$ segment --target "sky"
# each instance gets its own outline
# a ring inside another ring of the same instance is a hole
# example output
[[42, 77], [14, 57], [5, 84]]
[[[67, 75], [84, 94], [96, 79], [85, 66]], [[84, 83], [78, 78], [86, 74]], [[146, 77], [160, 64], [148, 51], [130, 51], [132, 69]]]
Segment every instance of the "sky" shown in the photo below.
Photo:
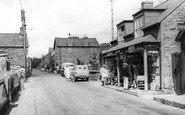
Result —
[[[21, 8], [24, 8], [25, 12], [27, 28], [27, 32], [29, 43], [29, 48], [28, 52], [29, 57], [40, 57], [47, 54], [49, 47], [53, 47], [54, 42], [54, 38], [57, 37], [67, 38], [69, 33], [73, 35], [81, 37], [86, 36], [90, 38], [97, 38], [99, 43], [107, 43], [111, 41], [111, 7], [110, 0], [0, 0], [0, 33], [19, 33], [21, 24], [21, 16], [20, 12]], [[116, 24], [124, 20], [131, 20], [133, 19], [132, 15], [141, 9], [141, 1], [152, 1], [150, 0], [114, 0], [113, 4], [114, 12], [114, 32], [116, 36]], [[154, 6], [165, 0], [153, 0]], [[22, 5], [18, 2], [21, 1]]]

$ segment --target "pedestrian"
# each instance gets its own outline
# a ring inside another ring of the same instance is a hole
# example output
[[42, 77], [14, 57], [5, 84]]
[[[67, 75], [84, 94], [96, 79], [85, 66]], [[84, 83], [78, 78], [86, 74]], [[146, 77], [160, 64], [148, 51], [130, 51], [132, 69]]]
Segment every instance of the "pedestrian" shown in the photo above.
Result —
[[106, 81], [107, 81], [108, 74], [108, 70], [107, 70], [105, 65], [103, 65], [100, 70], [101, 79], [102, 85], [103, 86], [104, 86]]
[[67, 65], [64, 71], [65, 77], [66, 77], [66, 81], [72, 80], [71, 79], [71, 71], [72, 67], [68, 66]]
[[128, 69], [128, 64], [125, 62], [123, 62], [123, 85], [124, 89], [128, 89], [129, 81], [128, 76], [129, 78]]
[[136, 64], [133, 64], [134, 73], [133, 84], [133, 88], [137, 88], [137, 82], [138, 70]]
[[129, 84], [129, 88], [132, 87], [133, 84], [134, 72], [133, 66], [131, 61], [129, 64], [128, 62], [128, 74]]
[[24, 84], [25, 78], [25, 72], [24, 68], [21, 68], [20, 71], [20, 79], [21, 91], [25, 90]]

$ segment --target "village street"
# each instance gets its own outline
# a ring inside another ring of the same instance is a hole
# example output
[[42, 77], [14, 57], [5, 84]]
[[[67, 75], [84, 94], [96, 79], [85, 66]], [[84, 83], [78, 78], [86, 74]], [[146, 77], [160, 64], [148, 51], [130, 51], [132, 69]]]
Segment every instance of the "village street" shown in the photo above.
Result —
[[26, 89], [22, 92], [17, 102], [18, 106], [12, 107], [8, 110], [6, 115], [149, 115], [147, 114], [154, 115], [185, 115], [185, 111], [180, 109], [175, 108], [158, 103], [151, 100], [145, 100], [141, 98], [126, 94], [110, 89], [100, 86], [100, 82], [90, 81], [89, 82], [85, 81], [70, 82], [66, 82], [65, 78], [60, 76], [59, 74], [54, 74], [43, 72], [39, 70], [33, 70], [33, 75], [28, 80], [25, 84]]

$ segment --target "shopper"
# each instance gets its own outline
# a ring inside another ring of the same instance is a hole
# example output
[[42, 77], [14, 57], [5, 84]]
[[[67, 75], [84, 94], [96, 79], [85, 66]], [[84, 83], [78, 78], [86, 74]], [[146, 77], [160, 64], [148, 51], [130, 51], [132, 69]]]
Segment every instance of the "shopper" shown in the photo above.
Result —
[[133, 84], [133, 88], [137, 88], [137, 82], [138, 70], [136, 64], [133, 64], [134, 74]]
[[128, 89], [129, 81], [128, 76], [129, 78], [128, 71], [128, 64], [125, 62], [123, 62], [123, 85], [124, 89]]
[[100, 70], [101, 79], [102, 85], [103, 86], [104, 86], [106, 81], [107, 81], [108, 74], [108, 70], [106, 70], [106, 66], [104, 65], [103, 65]]

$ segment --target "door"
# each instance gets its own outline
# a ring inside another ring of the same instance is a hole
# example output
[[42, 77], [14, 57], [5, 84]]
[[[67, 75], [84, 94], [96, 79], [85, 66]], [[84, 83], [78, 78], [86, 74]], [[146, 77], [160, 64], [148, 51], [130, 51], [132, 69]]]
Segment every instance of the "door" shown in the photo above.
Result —
[[184, 81], [185, 71], [185, 56], [183, 52], [176, 54], [172, 54], [172, 74], [174, 83], [174, 87], [175, 91], [177, 94], [181, 94], [185, 93]]
[[172, 73], [174, 84], [174, 89], [177, 94], [181, 94], [181, 78], [182, 74], [181, 76], [182, 72], [182, 68], [181, 64], [182, 66], [181, 61], [181, 54], [180, 53], [178, 54], [172, 54]]

